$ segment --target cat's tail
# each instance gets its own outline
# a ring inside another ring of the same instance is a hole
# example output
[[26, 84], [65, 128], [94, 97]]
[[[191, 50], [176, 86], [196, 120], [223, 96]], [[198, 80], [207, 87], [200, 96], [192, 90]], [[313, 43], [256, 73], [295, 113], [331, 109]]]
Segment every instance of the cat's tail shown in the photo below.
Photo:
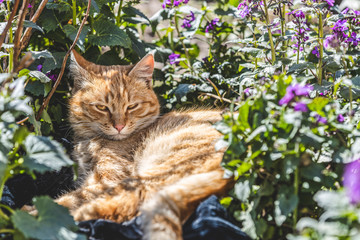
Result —
[[192, 213], [201, 201], [213, 194], [221, 195], [224, 194], [233, 186], [234, 182], [232, 179], [227, 179], [223, 177], [224, 173], [220, 168], [219, 170], [188, 176], [173, 184], [166, 187], [158, 192], [155, 196], [151, 198], [143, 205], [142, 210], [144, 217], [144, 239], [149, 240], [182, 240], [182, 224]]

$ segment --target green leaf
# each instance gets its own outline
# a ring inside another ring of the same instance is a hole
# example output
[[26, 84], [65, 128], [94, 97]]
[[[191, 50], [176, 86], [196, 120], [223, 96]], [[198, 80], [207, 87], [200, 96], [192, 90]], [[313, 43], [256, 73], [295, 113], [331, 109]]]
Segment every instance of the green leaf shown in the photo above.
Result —
[[[53, 52], [52, 54], [52, 58], [46, 58], [43, 64], [42, 72], [46, 73], [50, 71], [61, 67], [62, 62], [66, 53], [67, 52]], [[68, 60], [69, 62], [69, 59]]]
[[25, 212], [17, 209], [11, 217], [11, 219], [16, 229], [20, 231], [26, 238], [30, 238], [34, 239], [45, 240], [53, 239], [66, 240], [85, 239], [85, 237], [70, 231], [69, 232], [69, 228], [74, 230], [77, 228], [73, 219], [69, 214], [68, 210], [64, 207], [56, 204], [50, 198], [46, 196], [34, 198], [34, 204], [39, 213], [37, 217], [32, 216]]
[[51, 82], [51, 79], [48, 77], [43, 73], [39, 71], [30, 71], [29, 74], [29, 76], [37, 79], [40, 80], [41, 83], [46, 83]]
[[44, 9], [44, 10], [41, 15], [40, 20], [41, 25], [46, 32], [54, 31], [59, 25], [58, 26], [58, 21], [55, 15], [54, 14], [53, 10], [48, 9]]
[[55, 62], [55, 60], [52, 54], [47, 50], [42, 50], [44, 51], [31, 51], [32, 55], [33, 58], [35, 59], [46, 58], [44, 59], [50, 58], [54, 60]]
[[72, 8], [71, 5], [64, 1], [59, 1], [61, 2], [51, 3], [47, 3], [46, 6], [47, 9], [56, 10], [61, 13], [71, 12]]
[[319, 113], [321, 112], [324, 107], [328, 104], [329, 100], [328, 98], [322, 97], [315, 97], [317, 98], [313, 99], [312, 103], [311, 103], [307, 105], [308, 107], [311, 111], [315, 111]]
[[234, 192], [238, 200], [239, 199], [241, 201], [245, 201], [249, 198], [251, 191], [250, 187], [250, 183], [249, 180], [245, 180], [245, 181], [236, 183], [234, 188]]
[[127, 48], [131, 48], [131, 41], [130, 39], [125, 32], [113, 23], [109, 21], [103, 19], [99, 19], [99, 20], [95, 22], [93, 27], [96, 32], [94, 35], [90, 35], [88, 38], [90, 43], [94, 45], [103, 46], [121, 46]]
[[73, 163], [65, 153], [63, 149], [60, 144], [55, 141], [51, 140], [47, 137], [30, 135], [25, 139], [24, 146], [26, 150], [26, 154], [24, 157], [24, 161], [23, 165], [31, 171], [36, 171], [42, 173], [53, 170], [60, 170], [62, 167], [72, 165]]
[[26, 86], [25, 89], [26, 91], [34, 95], [35, 96], [44, 96], [44, 84], [43, 84], [39, 81], [33, 81], [35, 82], [30, 81]]
[[38, 30], [44, 34], [44, 32], [42, 28], [35, 23], [31, 21], [27, 20], [24, 20], [24, 24], [23, 25], [24, 27], [28, 27]]
[[288, 74], [296, 72], [298, 72], [298, 73], [305, 70], [309, 68], [313, 68], [313, 64], [309, 62], [307, 62], [305, 63], [295, 64], [291, 65], [288, 71]]
[[[78, 40], [76, 44], [80, 49], [83, 52], [85, 52], [85, 48], [84, 46], [85, 40], [85, 36], [86, 38], [88, 31], [89, 33], [90, 27], [88, 26], [84, 26], [81, 32]], [[65, 26], [64, 27], [64, 31], [67, 37], [71, 39], [70, 40], [74, 41], [76, 37], [77, 33], [79, 29], [78, 27], [76, 28], [72, 25], [67, 25]]]
[[278, 226], [282, 225], [283, 223], [286, 219], [289, 213], [290, 213], [294, 210], [297, 205], [299, 200], [297, 196], [293, 193], [289, 194], [290, 193], [281, 192], [278, 196], [277, 200], [274, 202], [275, 208], [275, 221]]

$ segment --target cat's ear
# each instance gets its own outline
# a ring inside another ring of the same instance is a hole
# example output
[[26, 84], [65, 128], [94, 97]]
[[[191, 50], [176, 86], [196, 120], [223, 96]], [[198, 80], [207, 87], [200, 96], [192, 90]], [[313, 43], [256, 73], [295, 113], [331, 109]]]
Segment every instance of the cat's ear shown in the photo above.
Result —
[[147, 85], [147, 86], [151, 87], [152, 81], [152, 77], [154, 69], [154, 57], [152, 53], [148, 54], [139, 61], [131, 70], [128, 75], [129, 75], [129, 77], [145, 81]]
[[89, 72], [90, 68], [95, 66], [95, 64], [89, 62], [82, 57], [79, 53], [74, 50], [72, 50], [71, 54], [70, 69], [70, 73], [74, 80], [74, 91], [76, 91], [84, 87], [86, 83], [90, 81], [91, 77], [91, 75]]

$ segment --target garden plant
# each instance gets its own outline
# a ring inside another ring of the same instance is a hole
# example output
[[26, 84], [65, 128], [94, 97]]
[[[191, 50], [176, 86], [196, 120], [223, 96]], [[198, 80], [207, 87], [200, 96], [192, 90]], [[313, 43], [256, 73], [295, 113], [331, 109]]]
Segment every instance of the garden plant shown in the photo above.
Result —
[[[220, 0], [212, 1], [180, 0], [158, 1], [159, 10], [149, 17], [140, 10], [145, 3], [135, 0], [0, 0], [0, 200], [6, 181], [19, 175], [28, 174], [34, 178], [48, 171], [58, 171], [67, 166], [76, 166], [69, 157], [71, 137], [67, 116], [67, 101], [71, 97], [72, 81], [66, 68], [71, 48], [75, 49], [91, 62], [106, 65], [135, 63], [149, 52], [154, 52], [156, 63], [153, 85], [165, 112], [175, 109], [199, 106], [224, 109], [223, 120], [213, 126], [225, 136], [215, 144], [217, 148], [228, 147], [222, 163], [227, 175], [236, 179], [236, 185], [221, 202], [236, 220], [239, 227], [253, 239], [360, 239], [360, 114], [359, 109], [360, 85], [360, 9], [332, 0]], [[42, 196], [32, 199], [39, 212], [37, 218], [19, 209], [15, 210], [0, 203], [0, 239], [48, 239], [50, 234], [55, 239], [86, 239], [78, 233], [76, 224], [65, 208], [55, 204], [50, 197]]]

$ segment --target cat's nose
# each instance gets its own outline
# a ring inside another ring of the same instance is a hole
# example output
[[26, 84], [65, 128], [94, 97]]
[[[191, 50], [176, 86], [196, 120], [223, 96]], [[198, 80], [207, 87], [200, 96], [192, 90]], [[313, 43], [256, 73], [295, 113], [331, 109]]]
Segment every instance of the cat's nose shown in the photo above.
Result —
[[116, 124], [115, 123], [114, 128], [117, 129], [120, 134], [121, 131], [125, 126], [126, 125]]

